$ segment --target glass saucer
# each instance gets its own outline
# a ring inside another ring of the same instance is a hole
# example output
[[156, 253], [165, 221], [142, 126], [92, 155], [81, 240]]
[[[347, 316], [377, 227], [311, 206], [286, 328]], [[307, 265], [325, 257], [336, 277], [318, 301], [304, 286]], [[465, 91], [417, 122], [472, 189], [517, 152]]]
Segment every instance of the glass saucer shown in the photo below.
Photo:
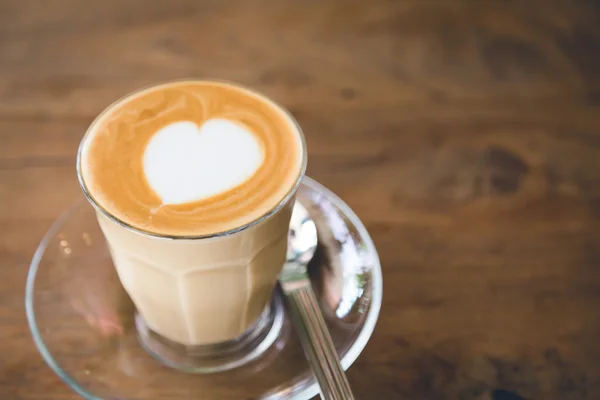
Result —
[[[140, 345], [133, 306], [121, 285], [112, 264], [106, 243], [96, 221], [94, 210], [82, 198], [56, 221], [41, 242], [32, 260], [26, 287], [26, 308], [28, 321], [36, 346], [49, 366], [77, 393], [87, 399], [102, 400], [130, 400], [195, 398], [216, 399], [310, 399], [319, 392], [294, 331], [280, 289], [275, 289], [272, 308], [280, 322], [271, 346], [249, 363], [227, 371], [208, 374], [192, 374], [170, 368], [156, 360]], [[296, 198], [309, 210], [316, 223], [319, 237], [319, 248], [309, 266], [309, 273], [344, 369], [348, 369], [363, 350], [375, 327], [382, 301], [382, 275], [376, 249], [362, 223], [347, 205], [327, 189], [312, 179], [305, 178]]]

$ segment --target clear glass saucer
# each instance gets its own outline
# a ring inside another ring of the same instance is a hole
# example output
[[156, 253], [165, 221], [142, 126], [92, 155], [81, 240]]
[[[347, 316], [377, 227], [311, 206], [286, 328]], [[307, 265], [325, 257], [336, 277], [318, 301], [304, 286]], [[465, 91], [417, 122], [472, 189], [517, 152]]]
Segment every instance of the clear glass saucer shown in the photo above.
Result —
[[[198, 398], [209, 399], [309, 399], [319, 393], [292, 326], [281, 291], [277, 289], [274, 294], [272, 307], [281, 324], [271, 345], [251, 362], [228, 371], [206, 374], [192, 374], [170, 368], [156, 360], [140, 345], [133, 306], [119, 281], [111, 261], [106, 243], [98, 226], [92, 208], [82, 198], [56, 221], [41, 242], [32, 260], [26, 287], [26, 308], [29, 325], [36, 345], [48, 365], [77, 393], [87, 399], [100, 400], [129, 400]], [[305, 178], [296, 198], [309, 210], [316, 224], [319, 236], [319, 248], [309, 267], [309, 273], [345, 370], [349, 367], [363, 350], [375, 327], [382, 301], [382, 283], [381, 268], [375, 247], [363, 225], [350, 208], [331, 192], [310, 178]]]

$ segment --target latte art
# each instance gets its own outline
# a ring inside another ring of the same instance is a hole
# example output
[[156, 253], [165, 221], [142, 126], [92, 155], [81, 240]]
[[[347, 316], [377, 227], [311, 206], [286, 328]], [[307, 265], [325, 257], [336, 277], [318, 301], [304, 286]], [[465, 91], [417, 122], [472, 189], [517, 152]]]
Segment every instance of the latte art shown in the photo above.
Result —
[[210, 119], [199, 128], [195, 123], [188, 121], [177, 122], [164, 127], [151, 138], [147, 146], [143, 157], [144, 173], [149, 184], [164, 204], [180, 204], [203, 199], [236, 187], [250, 178], [262, 164], [264, 157], [260, 143], [247, 131], [241, 126], [225, 120]]
[[114, 217], [138, 229], [159, 234], [192, 236], [218, 233], [237, 228], [256, 220], [270, 211], [292, 190], [302, 170], [302, 144], [297, 128], [289, 115], [269, 100], [249, 90], [228, 84], [214, 82], [188, 81], [162, 85], [141, 91], [113, 105], [94, 122], [82, 144], [80, 166], [84, 184], [95, 201]]

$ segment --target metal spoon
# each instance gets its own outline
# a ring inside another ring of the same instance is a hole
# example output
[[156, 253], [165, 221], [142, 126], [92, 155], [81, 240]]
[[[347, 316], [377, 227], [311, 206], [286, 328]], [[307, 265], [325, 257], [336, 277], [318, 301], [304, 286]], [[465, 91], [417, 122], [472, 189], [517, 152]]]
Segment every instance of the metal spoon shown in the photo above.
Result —
[[309, 214], [303, 206], [296, 202], [293, 209], [288, 240], [287, 259], [280, 277], [280, 282], [287, 299], [297, 331], [306, 355], [320, 387], [321, 397], [326, 400], [353, 400], [354, 397], [321, 312], [309, 278], [307, 274], [307, 265], [312, 258], [317, 247], [317, 234], [316, 227]]

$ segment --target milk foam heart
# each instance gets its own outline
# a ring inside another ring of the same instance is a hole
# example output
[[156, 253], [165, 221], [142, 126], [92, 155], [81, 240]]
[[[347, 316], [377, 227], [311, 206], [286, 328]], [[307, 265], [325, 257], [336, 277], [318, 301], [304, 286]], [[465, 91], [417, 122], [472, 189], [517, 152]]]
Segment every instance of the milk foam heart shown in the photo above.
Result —
[[181, 121], [172, 123], [157, 131], [152, 137], [146, 147], [143, 158], [143, 169], [146, 179], [150, 186], [165, 204], [182, 204], [207, 198], [224, 192], [241, 184], [250, 178], [256, 172], [263, 162], [264, 156], [261, 145], [254, 135], [241, 125], [224, 119], [210, 119], [200, 126], [190, 121]]

